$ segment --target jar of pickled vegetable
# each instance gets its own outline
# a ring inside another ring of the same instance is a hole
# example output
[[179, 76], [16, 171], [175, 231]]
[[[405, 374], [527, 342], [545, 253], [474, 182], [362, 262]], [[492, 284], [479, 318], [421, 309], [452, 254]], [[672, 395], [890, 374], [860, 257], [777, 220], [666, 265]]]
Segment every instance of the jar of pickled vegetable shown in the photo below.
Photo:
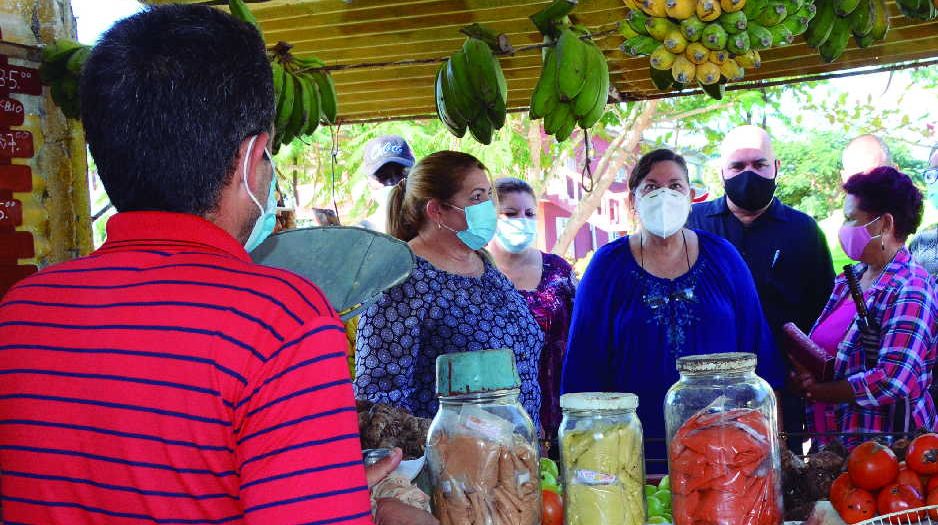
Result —
[[783, 518], [776, 400], [770, 385], [755, 374], [756, 355], [746, 353], [725, 353], [678, 358], [677, 367], [680, 377], [665, 396], [665, 407], [674, 524], [681, 525], [704, 523], [727, 525], [779, 525]]
[[430, 480], [434, 514], [442, 525], [482, 524], [489, 525], [539, 525], [541, 508], [539, 461], [537, 451], [537, 437], [532, 420], [519, 402], [520, 382], [512, 352], [508, 350], [488, 350], [440, 355], [437, 359], [437, 390], [441, 404], [428, 432], [426, 454]]
[[645, 479], [642, 428], [636, 413], [638, 398], [634, 394], [612, 393], [573, 393], [561, 395], [560, 404], [564, 414], [559, 433], [565, 497], [564, 512], [566, 525], [643, 525], [645, 521], [644, 483]]

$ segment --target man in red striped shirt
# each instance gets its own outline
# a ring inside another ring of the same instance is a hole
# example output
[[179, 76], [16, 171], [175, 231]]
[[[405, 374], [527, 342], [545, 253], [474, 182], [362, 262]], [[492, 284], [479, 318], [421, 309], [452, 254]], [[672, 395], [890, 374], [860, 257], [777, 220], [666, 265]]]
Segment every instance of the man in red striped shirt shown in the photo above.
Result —
[[274, 109], [270, 66], [257, 30], [208, 7], [170, 6], [150, 9], [116, 24], [95, 48], [84, 69], [81, 90], [82, 115], [88, 142], [111, 201], [120, 212], [108, 222], [108, 242], [91, 256], [50, 267], [16, 285], [0, 304], [0, 521], [7, 524], [371, 524], [371, 511], [345, 354], [344, 328], [316, 286], [289, 272], [253, 265], [245, 250], [269, 234], [273, 172], [268, 154]]

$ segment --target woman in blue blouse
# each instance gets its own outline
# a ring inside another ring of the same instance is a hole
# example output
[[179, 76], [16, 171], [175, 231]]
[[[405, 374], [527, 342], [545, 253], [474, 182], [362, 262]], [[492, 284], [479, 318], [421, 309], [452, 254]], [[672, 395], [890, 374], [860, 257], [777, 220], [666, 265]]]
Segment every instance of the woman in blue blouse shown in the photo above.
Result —
[[482, 249], [493, 238], [498, 215], [492, 200], [492, 185], [484, 167], [476, 158], [463, 153], [443, 151], [424, 157], [391, 192], [388, 213], [388, 233], [409, 243], [417, 257], [415, 269], [407, 281], [383, 293], [377, 302], [362, 314], [356, 338], [356, 398], [403, 407], [418, 417], [433, 417], [438, 407], [435, 386], [435, 363], [437, 356], [445, 353], [504, 348], [513, 349], [521, 382], [520, 401], [539, 427], [540, 389], [538, 385], [538, 366], [544, 336], [522, 297], [509, 279], [497, 269]]
[[[676, 358], [687, 355], [727, 352], [748, 352], [758, 354], [759, 375], [777, 388], [783, 385], [783, 375], [776, 349], [762, 312], [751, 274], [735, 248], [723, 239], [705, 232], [682, 228], [688, 216], [693, 195], [684, 158], [663, 148], [641, 157], [629, 178], [630, 202], [640, 226], [636, 233], [608, 244], [596, 252], [578, 288], [562, 378], [562, 392], [607, 391], [636, 393], [639, 397], [638, 414], [645, 428], [647, 458], [666, 459], [664, 445], [653, 438], [664, 438], [663, 400], [668, 389], [677, 379]], [[660, 464], [649, 463], [649, 472], [661, 469]]]

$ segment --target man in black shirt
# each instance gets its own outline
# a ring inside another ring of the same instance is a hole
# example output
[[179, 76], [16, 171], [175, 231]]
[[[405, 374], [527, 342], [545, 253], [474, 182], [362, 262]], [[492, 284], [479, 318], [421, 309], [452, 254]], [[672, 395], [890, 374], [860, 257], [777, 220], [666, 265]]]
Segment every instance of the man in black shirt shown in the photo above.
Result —
[[[768, 324], [779, 342], [782, 324], [794, 322], [807, 334], [825, 305], [833, 288], [834, 274], [829, 250], [824, 236], [813, 219], [805, 214], [781, 203], [774, 195], [780, 162], [775, 156], [769, 135], [757, 126], [741, 126], [727, 134], [721, 146], [721, 171], [726, 197], [694, 205], [687, 226], [723, 236], [738, 249], [753, 275]], [[779, 400], [786, 432], [802, 432], [805, 417], [801, 397], [793, 394]], [[789, 445], [800, 451], [793, 439]]]

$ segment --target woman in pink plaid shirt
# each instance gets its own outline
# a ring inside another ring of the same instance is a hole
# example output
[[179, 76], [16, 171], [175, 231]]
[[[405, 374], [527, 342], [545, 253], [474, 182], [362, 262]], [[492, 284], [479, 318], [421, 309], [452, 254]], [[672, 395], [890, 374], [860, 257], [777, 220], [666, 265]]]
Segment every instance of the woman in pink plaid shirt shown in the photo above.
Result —
[[809, 402], [807, 421], [809, 432], [845, 432], [844, 443], [851, 448], [880, 432], [907, 432], [922, 429], [935, 430], [938, 417], [930, 391], [936, 358], [936, 324], [938, 317], [935, 288], [926, 270], [913, 261], [905, 243], [922, 221], [923, 196], [908, 176], [888, 167], [880, 167], [867, 174], [854, 175], [845, 184], [845, 222], [838, 235], [846, 254], [858, 262], [854, 268], [870, 320], [869, 328], [863, 329], [844, 274], [838, 275], [831, 297], [811, 333], [812, 340], [836, 357], [834, 382], [819, 383], [803, 369], [793, 374], [795, 382]]

